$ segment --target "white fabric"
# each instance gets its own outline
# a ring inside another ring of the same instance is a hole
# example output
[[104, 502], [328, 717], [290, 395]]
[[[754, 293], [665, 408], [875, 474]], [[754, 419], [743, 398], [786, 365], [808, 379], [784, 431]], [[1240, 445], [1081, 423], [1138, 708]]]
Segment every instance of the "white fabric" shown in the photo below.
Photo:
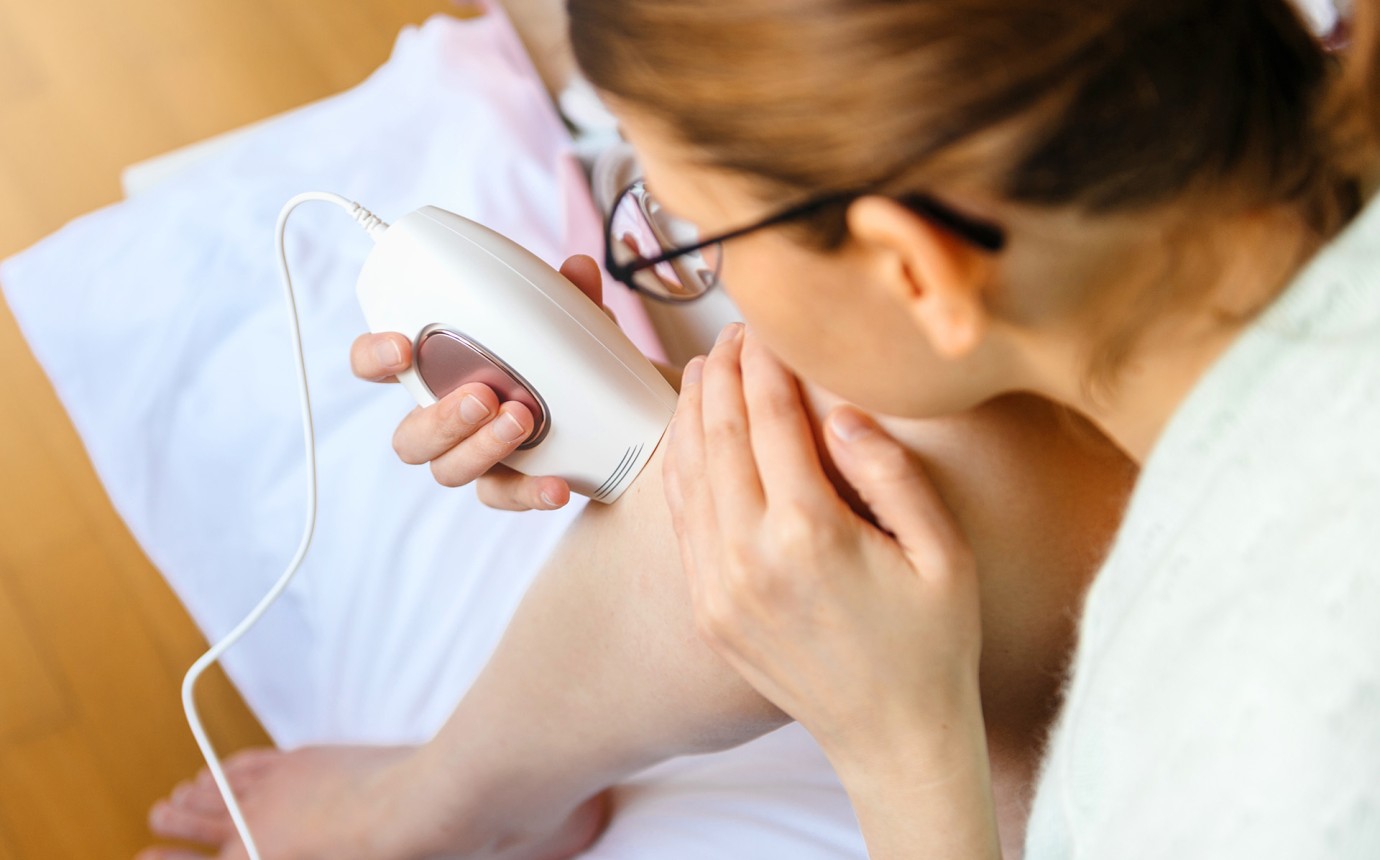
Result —
[[1053, 736], [1028, 833], [1027, 858], [1290, 858], [1380, 858], [1380, 203], [1372, 203], [1348, 232], [1318, 257], [1203, 378], [1173, 418], [1146, 464], [1117, 541], [1087, 600], [1066, 706]]
[[[307, 188], [353, 196], [388, 220], [424, 203], [435, 203], [492, 225], [555, 265], [574, 252], [600, 253], [602, 229], [565, 131], [508, 22], [493, 9], [482, 19], [461, 22], [442, 17], [402, 33], [391, 61], [357, 89], [262, 125], [167, 183], [74, 223], [0, 268], [10, 306], [78, 429], [114, 505], [210, 639], [217, 639], [248, 610], [280, 572], [295, 547], [302, 522], [304, 467], [285, 312], [275, 271], [271, 228], [281, 202]], [[226, 659], [227, 670], [278, 744], [420, 741], [436, 730], [481, 668], [531, 578], [585, 502], [578, 499], [562, 512], [515, 514], [488, 510], [469, 491], [441, 489], [424, 469], [399, 464], [388, 445], [393, 429], [412, 404], [401, 388], [360, 383], [348, 374], [348, 346], [364, 326], [352, 285], [370, 241], [343, 214], [325, 205], [298, 210], [288, 232], [318, 429], [321, 487], [320, 522], [314, 547], [290, 591]], [[809, 735], [793, 727], [728, 753], [668, 763], [626, 786], [612, 828], [590, 856], [602, 858], [847, 858], [865, 856], [848, 800]], [[611, 299], [625, 325], [637, 312], [613, 291]]]

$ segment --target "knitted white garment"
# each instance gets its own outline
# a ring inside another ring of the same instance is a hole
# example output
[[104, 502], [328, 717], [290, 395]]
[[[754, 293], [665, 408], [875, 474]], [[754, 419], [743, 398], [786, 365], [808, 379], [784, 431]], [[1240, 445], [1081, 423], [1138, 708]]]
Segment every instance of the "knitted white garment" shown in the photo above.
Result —
[[1343, 235], [1324, 250], [1206, 374], [1174, 415], [1144, 468], [1116, 544], [1088, 595], [1063, 712], [1050, 740], [1028, 832], [1026, 858], [1252, 858], [1380, 858], [1380, 203], [1373, 201]]

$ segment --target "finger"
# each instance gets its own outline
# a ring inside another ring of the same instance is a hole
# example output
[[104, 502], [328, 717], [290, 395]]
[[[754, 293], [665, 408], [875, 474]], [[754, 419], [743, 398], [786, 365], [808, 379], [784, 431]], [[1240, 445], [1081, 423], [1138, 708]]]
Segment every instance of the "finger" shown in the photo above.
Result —
[[411, 343], [404, 335], [394, 332], [382, 333], [366, 333], [356, 338], [352, 345], [350, 355], [351, 368], [354, 375], [364, 380], [380, 382], [397, 382], [396, 374], [411, 365]]
[[785, 502], [804, 503], [822, 499], [837, 504], [838, 495], [824, 472], [814, 438], [813, 428], [807, 416], [799, 386], [795, 378], [749, 329], [745, 334], [742, 349], [742, 380], [750, 430], [751, 450], [769, 506]]
[[[224, 800], [209, 769], [203, 767], [194, 778], [178, 783], [167, 800], [174, 805], [206, 814], [227, 814]], [[223, 770], [234, 792], [242, 793], [284, 754], [272, 748], [257, 748], [236, 753], [224, 762]]]
[[534, 418], [529, 409], [519, 401], [509, 401], [502, 404], [496, 416], [483, 428], [431, 460], [431, 470], [434, 478], [444, 486], [459, 487], [474, 481], [515, 450], [533, 430]]
[[184, 848], [175, 848], [163, 846], [155, 846], [141, 851], [135, 856], [135, 860], [209, 860], [209, 855]]
[[689, 585], [689, 592], [692, 605], [699, 602], [698, 577], [694, 561], [694, 557], [685, 527], [684, 511], [685, 505], [681, 480], [676, 457], [671, 451], [675, 443], [676, 429], [676, 422], [674, 418], [667, 432], [668, 455], [663, 457], [662, 466], [663, 490], [667, 503], [672, 525], [677, 539], [677, 548], [683, 570]]
[[712, 552], [705, 544], [706, 538], [713, 540], [718, 532], [713, 498], [704, 479], [704, 437], [700, 406], [704, 357], [695, 357], [686, 365], [674, 421], [675, 426], [667, 459], [673, 461], [676, 508], [677, 535], [681, 547], [684, 570], [689, 579], [691, 594], [703, 594], [702, 578], [711, 569], [705, 566]]
[[744, 401], [740, 359], [744, 326], [736, 323], [726, 326], [704, 364], [700, 398], [704, 438], [705, 478], [711, 488], [721, 535], [730, 537], [757, 526], [762, 516], [765, 500], [752, 450], [746, 405]]
[[[414, 408], [399, 424], [393, 438], [394, 451], [406, 463], [416, 465], [432, 461], [475, 434], [500, 412], [499, 398], [491, 389], [482, 383], [472, 382], [461, 386], [430, 406]], [[474, 475], [483, 474], [496, 460], [474, 463]], [[501, 429], [510, 434], [516, 432], [506, 423]]]
[[677, 429], [677, 420], [680, 416], [679, 407], [667, 427], [663, 443], [666, 452], [662, 459], [662, 473], [663, 491], [674, 530], [678, 533], [681, 531], [684, 502], [678, 474], [675, 452]]
[[560, 268], [560, 273], [573, 283], [597, 305], [602, 306], [602, 277], [598, 263], [590, 255], [578, 254], [572, 256], [565, 261]]
[[[279, 762], [288, 754], [274, 747], [254, 747], [239, 751], [233, 754], [224, 762], [223, 769], [227, 776], [233, 782], [241, 775], [245, 776], [256, 775], [267, 768]], [[205, 771], [208, 777], [210, 771]]]
[[206, 814], [161, 801], [153, 805], [148, 818], [148, 826], [153, 833], [161, 838], [188, 841], [210, 846], [218, 846], [231, 837], [234, 831], [233, 824], [227, 814]]
[[882, 526], [893, 534], [913, 567], [923, 575], [943, 576], [955, 569], [955, 561], [969, 558], [968, 546], [950, 511], [919, 463], [869, 416], [852, 406], [841, 406], [832, 410], [827, 420], [826, 444], [842, 476], [857, 489]]
[[536, 510], [554, 510], [564, 506], [570, 501], [571, 493], [568, 483], [562, 479], [554, 476], [532, 477], [499, 463], [478, 479], [476, 490], [477, 496], [484, 505], [495, 509], [515, 511]]
[[204, 772], [195, 779], [180, 783], [169, 796], [168, 801], [175, 806], [206, 815], [227, 814], [225, 803], [209, 772]]

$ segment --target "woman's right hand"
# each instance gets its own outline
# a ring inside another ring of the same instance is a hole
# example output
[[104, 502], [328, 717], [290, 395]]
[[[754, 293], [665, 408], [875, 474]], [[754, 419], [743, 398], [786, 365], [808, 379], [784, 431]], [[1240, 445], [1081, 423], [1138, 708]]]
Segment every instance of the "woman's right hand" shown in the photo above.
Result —
[[[568, 503], [571, 494], [567, 481], [555, 476], [531, 477], [505, 466], [500, 461], [514, 451], [533, 430], [534, 416], [523, 404], [515, 401], [500, 402], [494, 391], [482, 383], [467, 383], [429, 407], [417, 407], [402, 420], [393, 437], [393, 449], [404, 462], [411, 464], [429, 463], [433, 476], [443, 486], [458, 487], [477, 480], [477, 497], [488, 506], [506, 510], [557, 509]], [[397, 382], [396, 374], [411, 366], [411, 341], [401, 333], [366, 333], [355, 340], [351, 350], [351, 368], [358, 378], [378, 382]], [[598, 304], [602, 302], [602, 283], [598, 265], [587, 255], [575, 255], [566, 260], [559, 271]]]

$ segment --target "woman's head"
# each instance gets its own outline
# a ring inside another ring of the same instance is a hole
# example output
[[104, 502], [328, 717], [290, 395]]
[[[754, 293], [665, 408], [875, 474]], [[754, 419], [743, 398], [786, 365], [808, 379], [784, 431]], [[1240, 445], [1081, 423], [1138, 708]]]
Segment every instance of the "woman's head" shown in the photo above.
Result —
[[[1090, 361], [1114, 366], [1146, 328], [1145, 315], [1192, 303], [1192, 278], [1167, 277], [1162, 257], [1188, 248], [1179, 238], [1256, 212], [1285, 213], [1318, 237], [1334, 233], [1356, 207], [1356, 152], [1377, 137], [1373, 118], [1343, 135], [1345, 123], [1371, 114], [1333, 98], [1338, 91], [1373, 97], [1371, 64], [1344, 90], [1334, 86], [1325, 56], [1286, 0], [719, 0], [570, 0], [571, 36], [582, 69], [610, 101], [643, 160], [651, 190], [706, 232], [731, 228], [789, 203], [838, 188], [872, 187], [879, 193], [790, 225], [736, 239], [725, 252], [725, 283], [766, 340], [804, 375], [874, 409], [911, 414], [952, 408], [1022, 384], [1021, 336], [1059, 326], [1088, 328]], [[1003, 222], [1014, 241], [999, 256], [982, 252], [888, 198], [918, 191], [934, 193], [963, 212]], [[931, 381], [926, 392], [902, 393], [896, 376], [913, 383], [917, 373]], [[1368, 62], [1372, 22], [1361, 22]]]

